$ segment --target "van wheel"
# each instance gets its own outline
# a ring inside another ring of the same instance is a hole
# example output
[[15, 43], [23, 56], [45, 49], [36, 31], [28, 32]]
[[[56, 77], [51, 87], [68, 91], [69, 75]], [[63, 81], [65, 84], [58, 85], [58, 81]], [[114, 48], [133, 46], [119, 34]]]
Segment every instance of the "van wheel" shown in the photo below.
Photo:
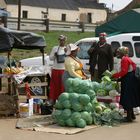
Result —
[[[44, 91], [43, 87], [41, 86], [31, 86], [31, 88], [30, 86], [31, 90], [33, 93], [34, 94], [39, 96], [43, 95]], [[42, 78], [40, 77], [31, 77], [29, 80], [30, 83], [39, 83], [43, 82]]]

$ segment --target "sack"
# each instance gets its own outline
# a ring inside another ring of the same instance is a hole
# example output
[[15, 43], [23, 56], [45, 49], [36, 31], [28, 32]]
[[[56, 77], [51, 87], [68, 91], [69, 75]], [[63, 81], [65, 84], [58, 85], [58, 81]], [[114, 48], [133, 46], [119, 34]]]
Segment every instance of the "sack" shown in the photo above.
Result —
[[136, 67], [135, 73], [135, 77], [139, 80], [140, 80], [140, 67]]
[[65, 59], [65, 54], [59, 55], [56, 53], [57, 64], [58, 63], [64, 63]]

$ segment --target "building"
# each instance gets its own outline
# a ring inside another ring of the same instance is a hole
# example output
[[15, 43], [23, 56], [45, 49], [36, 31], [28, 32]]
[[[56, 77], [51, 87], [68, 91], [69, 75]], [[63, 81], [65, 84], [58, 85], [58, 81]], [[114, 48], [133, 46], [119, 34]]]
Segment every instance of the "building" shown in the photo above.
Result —
[[[104, 4], [101, 4], [97, 1], [99, 0], [21, 0], [21, 18], [26, 19], [41, 19], [48, 18], [53, 21], [54, 20], [55, 21], [74, 22], [79, 21], [87, 23], [98, 23], [105, 22], [107, 18], [107, 13], [108, 9], [106, 8]], [[0, 3], [0, 8], [4, 8], [9, 12], [10, 12], [11, 17], [13, 17], [17, 18], [18, 16], [18, 0], [1, 0]]]

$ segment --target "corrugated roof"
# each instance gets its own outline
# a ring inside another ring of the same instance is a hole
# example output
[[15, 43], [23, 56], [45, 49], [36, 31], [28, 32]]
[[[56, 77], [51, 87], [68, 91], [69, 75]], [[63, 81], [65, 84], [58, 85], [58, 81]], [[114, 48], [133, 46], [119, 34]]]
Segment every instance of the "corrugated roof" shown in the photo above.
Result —
[[[99, 9], [106, 8], [101, 4], [97, 3], [97, 1], [95, 0], [89, 0], [91, 1], [87, 0], [21, 0], [22, 5], [34, 6], [39, 7], [53, 8], [58, 9], [63, 9], [74, 10], [78, 10], [79, 7], [86, 8], [97, 8], [95, 9], [101, 8]], [[5, 0], [6, 4], [11, 4], [13, 5], [18, 4], [18, 0]]]

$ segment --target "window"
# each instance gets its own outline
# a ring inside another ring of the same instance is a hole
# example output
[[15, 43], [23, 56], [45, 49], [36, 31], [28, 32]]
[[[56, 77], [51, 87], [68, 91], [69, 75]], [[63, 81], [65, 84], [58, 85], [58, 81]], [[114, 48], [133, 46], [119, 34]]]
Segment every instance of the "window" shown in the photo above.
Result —
[[135, 43], [134, 46], [136, 54], [136, 57], [140, 58], [140, 43]]
[[140, 41], [140, 36], [136, 36], [132, 37], [132, 40], [135, 41]]
[[133, 55], [134, 55], [132, 46], [131, 42], [125, 41], [123, 43], [122, 41], [122, 46], [128, 47], [129, 49], [129, 57], [133, 57]]
[[61, 20], [64, 21], [66, 21], [66, 14], [62, 14]]
[[80, 49], [77, 55], [80, 59], [89, 59], [89, 56], [87, 52], [91, 46], [92, 46], [93, 42], [81, 42], [76, 46], [79, 46]]
[[23, 18], [27, 19], [28, 17], [28, 11], [22, 11], [22, 18]]
[[116, 41], [112, 41], [114, 42], [111, 42], [112, 49], [114, 56], [116, 56], [116, 52], [119, 47], [120, 47], [120, 43]]
[[88, 23], [92, 23], [92, 14], [90, 13], [88, 13], [87, 20], [88, 18]]

